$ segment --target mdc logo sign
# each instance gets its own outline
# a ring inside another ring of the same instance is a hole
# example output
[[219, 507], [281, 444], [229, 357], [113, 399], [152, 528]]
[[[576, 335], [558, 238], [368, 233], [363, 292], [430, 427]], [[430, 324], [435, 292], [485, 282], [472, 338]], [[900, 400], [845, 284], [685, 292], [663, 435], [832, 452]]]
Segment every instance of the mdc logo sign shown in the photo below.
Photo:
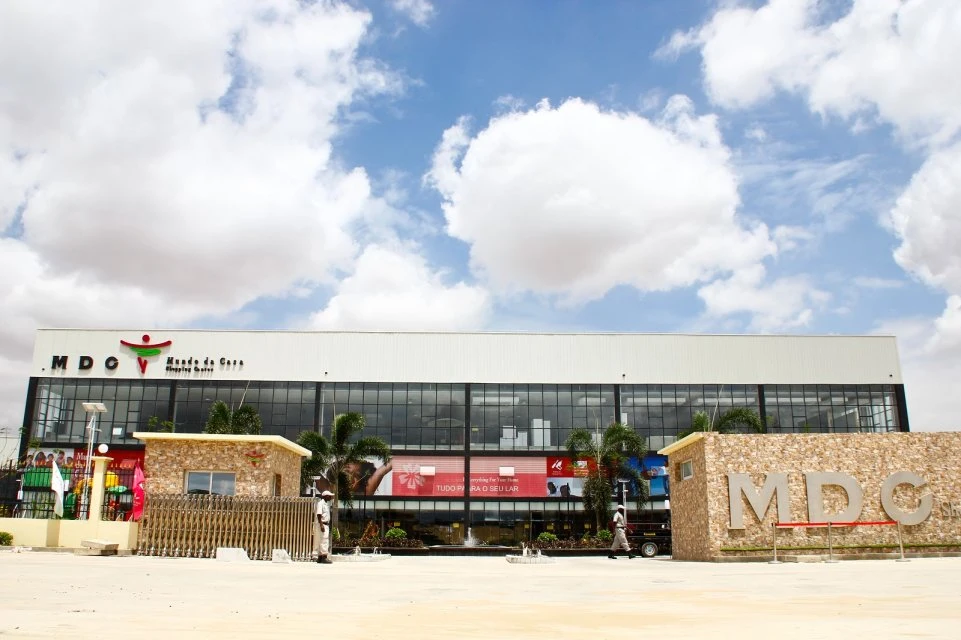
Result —
[[[137, 364], [142, 375], [146, 373], [149, 358], [159, 355], [163, 350], [172, 344], [172, 340], [156, 343], [151, 343], [149, 334], [143, 334], [141, 343], [137, 344], [120, 339], [120, 344], [128, 348], [132, 354], [137, 355]], [[52, 355], [51, 370], [66, 370], [68, 365], [68, 355]], [[87, 355], [80, 355], [77, 367], [81, 371], [93, 369], [94, 357]], [[109, 372], [118, 369], [119, 361], [116, 356], [110, 355], [104, 361], [104, 366]]]
[[[856, 479], [848, 474], [836, 472], [804, 472], [807, 493], [808, 522], [856, 522], [861, 515], [864, 498], [864, 491]], [[773, 499], [776, 505], [778, 522], [787, 523], [793, 522], [792, 517], [787, 473], [768, 473], [760, 490], [755, 486], [748, 473], [728, 473], [730, 529], [744, 529], [743, 496], [759, 520], [763, 520]], [[890, 518], [904, 525], [918, 525], [932, 515], [933, 499], [930, 493], [921, 497], [916, 511], [906, 511], [897, 506], [894, 497], [897, 487], [904, 484], [919, 487], [928, 484], [926, 480], [914, 473], [907, 471], [891, 473], [883, 482], [880, 489], [881, 506]], [[847, 495], [847, 506], [841, 513], [828, 515], [825, 511], [823, 497], [823, 486], [840, 486]]]
[[122, 340], [120, 341], [121, 345], [128, 347], [131, 351], [137, 355], [137, 362], [142, 374], [145, 374], [148, 362], [147, 358], [160, 354], [164, 348], [169, 347], [172, 343], [171, 339], [166, 341], [154, 344], [150, 344], [150, 337], [147, 333], [142, 336], [142, 343], [138, 345]]

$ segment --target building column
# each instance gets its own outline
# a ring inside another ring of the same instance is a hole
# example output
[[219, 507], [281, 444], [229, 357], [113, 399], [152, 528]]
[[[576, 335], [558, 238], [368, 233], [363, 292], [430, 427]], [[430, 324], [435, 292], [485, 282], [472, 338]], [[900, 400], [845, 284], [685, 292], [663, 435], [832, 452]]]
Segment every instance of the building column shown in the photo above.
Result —
[[113, 458], [102, 456], [94, 456], [92, 459], [94, 465], [90, 498], [90, 504], [88, 512], [88, 520], [93, 521], [100, 521], [104, 495], [106, 470], [108, 464]]

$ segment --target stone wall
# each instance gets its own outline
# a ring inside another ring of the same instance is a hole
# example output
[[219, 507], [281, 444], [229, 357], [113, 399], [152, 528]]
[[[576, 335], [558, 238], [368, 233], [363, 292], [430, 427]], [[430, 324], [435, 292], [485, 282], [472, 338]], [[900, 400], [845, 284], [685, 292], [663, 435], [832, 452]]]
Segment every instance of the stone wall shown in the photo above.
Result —
[[[145, 453], [144, 471], [147, 479], [146, 485], [148, 493], [183, 493], [185, 488], [185, 472], [190, 471], [210, 471], [231, 472], [236, 474], [235, 496], [271, 496], [271, 483], [275, 473], [281, 476], [281, 496], [295, 497], [299, 495], [301, 455], [276, 444], [261, 442], [227, 442], [212, 440], [148, 440]], [[262, 453], [259, 463], [254, 463]]]
[[[675, 558], [693, 560], [706, 560], [710, 558], [711, 552], [708, 533], [709, 527], [709, 513], [707, 495], [705, 445], [704, 440], [699, 440], [684, 449], [683, 455], [669, 458], [669, 470], [671, 482], [672, 532], [672, 553]], [[692, 461], [693, 477], [682, 481], [682, 462]]]
[[[672, 482], [671, 500], [675, 558], [691, 560], [708, 560], [733, 555], [770, 555], [773, 541], [773, 525], [778, 519], [777, 492], [761, 510], [760, 519], [740, 490], [734, 494], [743, 514], [743, 529], [732, 528], [728, 474], [748, 474], [753, 490], [760, 490], [773, 473], [785, 473], [790, 515], [785, 521], [804, 522], [811, 518], [805, 473], [834, 472], [853, 477], [864, 495], [858, 522], [904, 520], [904, 516], [888, 513], [882, 505], [882, 485], [893, 473], [907, 471], [923, 478], [924, 485], [897, 484], [891, 492], [894, 506], [909, 514], [923, 508], [927, 500], [931, 502], [930, 514], [919, 524], [901, 526], [904, 545], [910, 550], [961, 550], [961, 464], [957, 461], [961, 445], [961, 433], [817, 434], [782, 434], [730, 435], [709, 433], [668, 453]], [[832, 526], [832, 542], [836, 551], [849, 553], [897, 550], [897, 526], [861, 526], [844, 528]], [[826, 553], [828, 541], [826, 527], [781, 529], [777, 531], [778, 549], [791, 553]], [[834, 521], [848, 505], [848, 495], [840, 485], [823, 484], [822, 497], [825, 519]], [[696, 474], [689, 480], [680, 480], [680, 462], [692, 458]]]

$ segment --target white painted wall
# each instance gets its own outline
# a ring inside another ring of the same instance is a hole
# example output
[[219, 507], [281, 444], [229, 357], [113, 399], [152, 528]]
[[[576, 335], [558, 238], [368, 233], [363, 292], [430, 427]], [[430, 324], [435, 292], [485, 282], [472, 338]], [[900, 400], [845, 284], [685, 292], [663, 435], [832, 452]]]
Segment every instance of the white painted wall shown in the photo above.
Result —
[[[141, 376], [134, 353], [119, 341], [140, 342], [144, 330], [38, 330], [36, 338], [32, 376], [112, 378], [412, 382], [537, 383], [660, 383], [795, 384], [812, 383], [863, 384], [902, 383], [902, 377], [895, 338], [886, 336], [798, 336], [635, 334], [425, 333], [364, 332], [148, 331], [152, 342], [173, 341], [160, 356], [149, 358], [146, 374]], [[167, 357], [216, 361], [213, 372], [168, 373], [166, 367]], [[68, 356], [66, 370], [50, 370], [53, 355]], [[83, 371], [77, 370], [81, 355], [92, 356], [93, 368]], [[118, 368], [108, 372], [103, 364], [109, 355], [118, 358]], [[243, 360], [243, 366], [221, 367], [219, 359]]]

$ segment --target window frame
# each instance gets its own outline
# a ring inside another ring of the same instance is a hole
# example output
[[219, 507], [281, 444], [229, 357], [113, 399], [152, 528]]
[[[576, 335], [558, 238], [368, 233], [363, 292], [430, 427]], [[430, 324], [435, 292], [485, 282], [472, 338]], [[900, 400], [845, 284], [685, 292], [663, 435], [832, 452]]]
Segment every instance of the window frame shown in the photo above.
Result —
[[[189, 469], [184, 472], [184, 493], [190, 495], [211, 495], [236, 496], [236, 472], [217, 470]], [[189, 494], [190, 478], [190, 474], [207, 474], [208, 478], [207, 485], [208, 489], [206, 494]], [[213, 483], [213, 476], [216, 474], [228, 475], [232, 477], [232, 493], [213, 493], [212, 489]]]

